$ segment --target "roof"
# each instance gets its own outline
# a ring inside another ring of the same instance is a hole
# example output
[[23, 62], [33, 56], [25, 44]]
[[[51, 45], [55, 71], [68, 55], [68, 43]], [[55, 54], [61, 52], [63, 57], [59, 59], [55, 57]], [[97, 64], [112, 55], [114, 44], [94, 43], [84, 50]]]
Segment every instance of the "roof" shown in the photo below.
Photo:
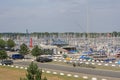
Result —
[[68, 43], [66, 43], [66, 42], [59, 39], [57, 40], [53, 40], [52, 46], [53, 45], [68, 45]]

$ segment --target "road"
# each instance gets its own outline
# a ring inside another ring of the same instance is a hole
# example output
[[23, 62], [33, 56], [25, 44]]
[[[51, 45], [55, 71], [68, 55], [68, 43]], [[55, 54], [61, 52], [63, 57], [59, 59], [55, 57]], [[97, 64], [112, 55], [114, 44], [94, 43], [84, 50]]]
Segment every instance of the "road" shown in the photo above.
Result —
[[[64, 71], [68, 72], [81, 73], [95, 75], [103, 76], [108, 77], [120, 78], [120, 72], [116, 71], [114, 71], [102, 70], [87, 68], [76, 67], [68, 66], [54, 64], [44, 63], [38, 63], [38, 65], [40, 68], [44, 68], [56, 70]], [[21, 62], [15, 62], [16, 65], [20, 65], [27, 66], [31, 63], [30, 62], [26, 62], [25, 61]]]

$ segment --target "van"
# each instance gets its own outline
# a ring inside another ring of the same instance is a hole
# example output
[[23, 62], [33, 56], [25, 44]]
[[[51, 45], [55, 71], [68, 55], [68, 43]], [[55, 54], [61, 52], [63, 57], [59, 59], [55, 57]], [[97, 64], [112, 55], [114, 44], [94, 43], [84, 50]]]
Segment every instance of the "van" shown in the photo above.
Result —
[[13, 54], [12, 57], [12, 59], [23, 59], [25, 57], [23, 55], [19, 54]]

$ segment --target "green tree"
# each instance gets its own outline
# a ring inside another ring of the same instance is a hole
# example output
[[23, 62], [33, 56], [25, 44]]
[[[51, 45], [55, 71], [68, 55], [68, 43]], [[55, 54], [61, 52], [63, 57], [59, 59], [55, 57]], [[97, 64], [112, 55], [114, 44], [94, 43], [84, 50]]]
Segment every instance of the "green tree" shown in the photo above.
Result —
[[37, 64], [36, 64], [32, 62], [31, 63], [29, 66], [27, 70], [26, 78], [22, 78], [24, 79], [20, 78], [20, 80], [46, 80], [48, 79], [45, 77], [42, 79], [42, 70], [40, 69], [39, 71]]
[[44, 54], [47, 55], [52, 55], [53, 54], [53, 50], [48, 49], [44, 49]]
[[2, 39], [0, 39], [0, 48], [4, 49], [6, 44], [6, 42]]
[[33, 56], [37, 57], [38, 56], [42, 54], [42, 50], [36, 45], [32, 50], [31, 52]]
[[27, 55], [29, 53], [29, 49], [26, 44], [22, 43], [24, 44], [20, 45], [20, 48], [19, 53], [23, 55]]
[[0, 33], [0, 39], [2, 37], [2, 33]]
[[117, 37], [118, 33], [115, 31], [112, 33], [113, 37]]
[[14, 47], [15, 46], [15, 42], [13, 40], [9, 39], [7, 42], [7, 45], [10, 49]]
[[118, 37], [120, 37], [120, 32], [118, 32]]
[[7, 58], [8, 56], [5, 50], [0, 50], [0, 59], [2, 60]]

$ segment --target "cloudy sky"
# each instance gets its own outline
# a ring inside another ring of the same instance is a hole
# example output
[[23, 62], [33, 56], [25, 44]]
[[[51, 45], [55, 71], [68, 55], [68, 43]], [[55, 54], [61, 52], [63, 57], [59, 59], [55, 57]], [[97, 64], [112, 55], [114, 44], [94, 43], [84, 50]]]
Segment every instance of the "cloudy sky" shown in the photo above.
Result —
[[120, 0], [0, 0], [0, 32], [25, 32], [27, 28], [29, 31], [30, 32], [105, 32], [120, 31]]

